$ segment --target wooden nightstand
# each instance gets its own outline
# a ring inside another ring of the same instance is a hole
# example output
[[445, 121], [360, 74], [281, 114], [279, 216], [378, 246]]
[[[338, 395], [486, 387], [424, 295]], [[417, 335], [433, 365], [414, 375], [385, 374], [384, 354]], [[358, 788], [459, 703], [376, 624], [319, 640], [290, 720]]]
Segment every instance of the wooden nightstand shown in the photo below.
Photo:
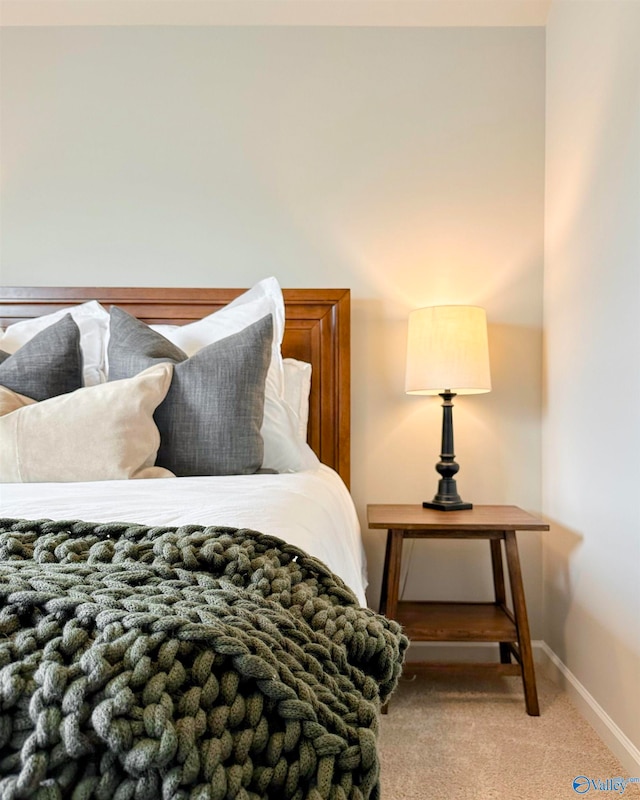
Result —
[[[546, 531], [550, 526], [515, 506], [476, 506], [470, 510], [446, 512], [423, 508], [417, 505], [368, 505], [367, 512], [369, 529], [387, 529], [386, 551], [381, 595], [380, 612], [401, 623], [410, 640], [421, 641], [494, 642], [499, 643], [500, 663], [476, 665], [460, 664], [453, 665], [431, 664], [427, 666], [457, 668], [480, 667], [499, 671], [503, 674], [522, 674], [527, 713], [538, 716], [539, 710], [529, 628], [516, 535], [516, 531]], [[405, 538], [472, 539], [489, 539], [496, 602], [467, 603], [453, 602], [408, 602], [398, 600], [403, 542]], [[505, 542], [506, 561], [513, 604], [513, 611], [507, 605], [501, 539]]]

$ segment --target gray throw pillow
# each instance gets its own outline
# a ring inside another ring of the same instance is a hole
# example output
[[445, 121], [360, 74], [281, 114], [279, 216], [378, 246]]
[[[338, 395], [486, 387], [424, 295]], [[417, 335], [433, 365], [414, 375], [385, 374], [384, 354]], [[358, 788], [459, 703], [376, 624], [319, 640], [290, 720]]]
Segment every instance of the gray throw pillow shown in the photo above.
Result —
[[0, 385], [36, 401], [40, 401], [71, 392], [83, 386], [83, 360], [80, 345], [80, 330], [70, 314], [66, 314], [62, 319], [39, 332], [12, 354], [0, 350]]
[[109, 380], [131, 377], [155, 363], [166, 361], [174, 364], [173, 379], [165, 400], [158, 406], [154, 415], [161, 439], [156, 465], [164, 467], [179, 476], [249, 474], [259, 471], [263, 458], [263, 442], [260, 430], [263, 421], [265, 383], [271, 355], [273, 321], [270, 314], [241, 331], [204, 348], [189, 358], [182, 350], [143, 323], [117, 307], [112, 307], [108, 350]]

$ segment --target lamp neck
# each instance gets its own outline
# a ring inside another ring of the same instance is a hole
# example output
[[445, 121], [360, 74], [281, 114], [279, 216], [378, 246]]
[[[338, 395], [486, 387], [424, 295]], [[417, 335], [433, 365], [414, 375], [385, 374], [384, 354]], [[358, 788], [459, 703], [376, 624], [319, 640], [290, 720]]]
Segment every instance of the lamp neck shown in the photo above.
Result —
[[455, 476], [459, 469], [458, 465], [455, 460], [452, 413], [453, 405], [452, 400], [457, 394], [447, 390], [441, 393], [443, 413], [441, 453], [440, 460], [436, 465], [436, 471], [441, 475], [438, 485], [438, 491], [431, 503], [424, 502], [423, 507], [441, 510], [460, 510], [473, 508], [471, 504], [463, 503], [457, 491]]
[[443, 416], [442, 433], [441, 460], [441, 464], [447, 467], [446, 472], [448, 477], [453, 477], [459, 468], [454, 462], [455, 457], [454, 450], [453, 425], [452, 416], [453, 403], [452, 400], [457, 395], [449, 390], [446, 390], [439, 395], [442, 399]]

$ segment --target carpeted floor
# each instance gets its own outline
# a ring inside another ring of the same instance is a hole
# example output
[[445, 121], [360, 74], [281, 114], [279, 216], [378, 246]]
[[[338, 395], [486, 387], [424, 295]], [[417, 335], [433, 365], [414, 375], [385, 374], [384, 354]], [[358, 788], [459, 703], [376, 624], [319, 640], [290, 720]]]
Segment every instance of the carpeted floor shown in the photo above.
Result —
[[411, 676], [408, 670], [390, 704], [388, 715], [382, 715], [380, 741], [382, 772], [382, 800], [563, 800], [582, 796], [640, 798], [640, 783], [628, 784], [623, 791], [604, 791], [594, 788], [578, 793], [573, 788], [574, 779], [579, 776], [605, 781], [614, 778], [640, 777], [629, 775], [559, 688], [546, 678], [538, 676], [541, 717], [531, 717], [526, 714], [520, 678], [436, 674]]

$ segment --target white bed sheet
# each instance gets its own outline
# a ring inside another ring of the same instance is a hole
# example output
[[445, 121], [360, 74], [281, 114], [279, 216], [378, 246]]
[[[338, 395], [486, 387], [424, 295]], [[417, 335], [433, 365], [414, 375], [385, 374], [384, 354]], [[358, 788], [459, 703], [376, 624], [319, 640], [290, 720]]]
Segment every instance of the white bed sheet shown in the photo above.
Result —
[[4, 517], [34, 519], [79, 519], [94, 522], [123, 521], [151, 525], [179, 526], [184, 524], [221, 525], [250, 528], [276, 536], [320, 559], [345, 581], [354, 592], [362, 605], [366, 605], [366, 565], [359, 524], [352, 499], [340, 477], [331, 468], [321, 465], [317, 469], [288, 474], [184, 478], [74, 483], [2, 484], [0, 488], [0, 515]]

